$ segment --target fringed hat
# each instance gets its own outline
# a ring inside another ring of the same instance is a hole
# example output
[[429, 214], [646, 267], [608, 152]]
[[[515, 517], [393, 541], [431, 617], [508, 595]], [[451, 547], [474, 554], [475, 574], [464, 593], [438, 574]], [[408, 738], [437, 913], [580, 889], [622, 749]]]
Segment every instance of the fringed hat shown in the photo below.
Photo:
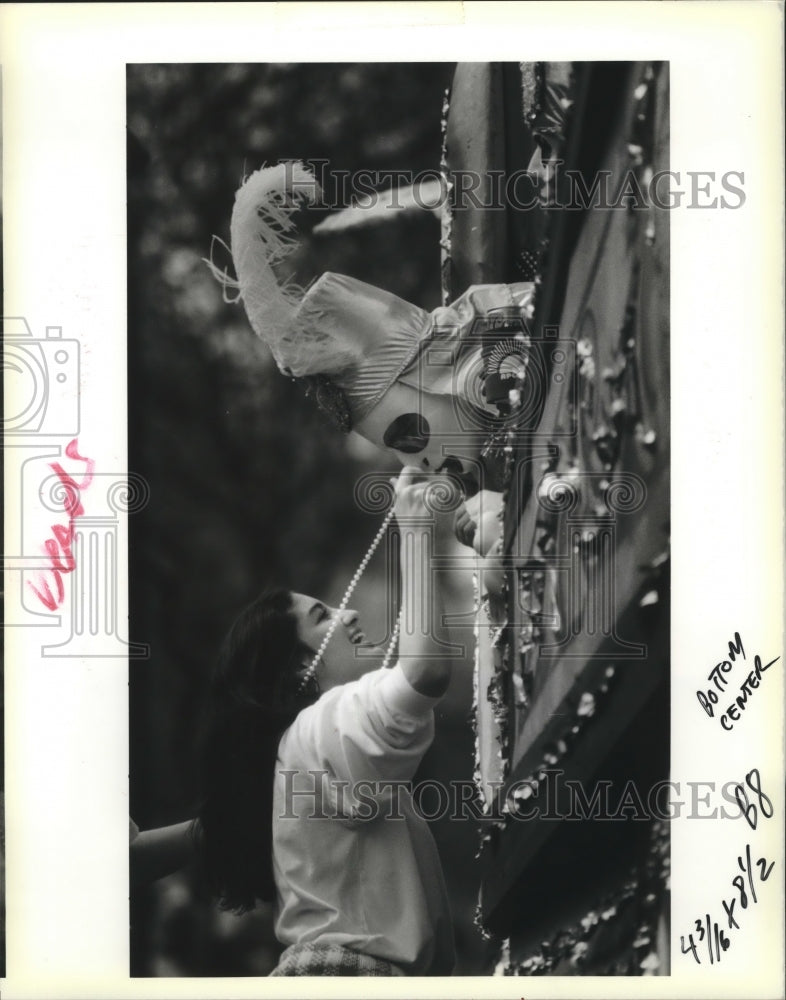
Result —
[[[300, 162], [286, 162], [260, 169], [248, 177], [237, 192], [231, 220], [231, 252], [237, 276], [235, 280], [208, 262], [225, 289], [236, 289], [235, 301], [242, 300], [253, 331], [268, 345], [281, 372], [291, 377], [308, 380], [328, 409], [346, 411], [338, 421], [344, 425], [357, 423], [367, 414], [413, 358], [431, 323], [429, 313], [387, 291], [343, 275], [325, 272], [307, 291], [291, 282], [280, 282], [273, 269], [298, 247], [293, 216], [302, 203], [313, 203], [321, 194], [314, 175]], [[340, 405], [335, 398], [337, 393], [344, 394]]]
[[[378, 446], [395, 454], [402, 462], [436, 470], [451, 458], [467, 471], [476, 465], [489, 428], [489, 408], [479, 389], [487, 368], [482, 359], [483, 338], [476, 335], [478, 319], [512, 310], [518, 314], [530, 305], [533, 285], [473, 286], [453, 306], [428, 312], [384, 290], [341, 274], [326, 272], [305, 290], [289, 282], [280, 282], [273, 270], [298, 246], [293, 215], [302, 202], [315, 202], [320, 192], [314, 176], [302, 163], [286, 162], [254, 172], [237, 191], [231, 222], [231, 251], [237, 275], [235, 280], [208, 262], [225, 289], [236, 289], [235, 301], [242, 300], [253, 330], [270, 348], [281, 372], [303, 381], [345, 432], [352, 428]], [[514, 354], [522, 347], [510, 341]]]

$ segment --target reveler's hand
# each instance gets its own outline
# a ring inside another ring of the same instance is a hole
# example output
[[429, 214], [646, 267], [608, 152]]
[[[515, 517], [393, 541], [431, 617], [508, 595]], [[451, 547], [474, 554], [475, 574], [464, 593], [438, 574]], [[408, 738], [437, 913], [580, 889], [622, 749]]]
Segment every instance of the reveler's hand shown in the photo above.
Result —
[[404, 466], [395, 483], [395, 494], [394, 513], [398, 519], [431, 516], [432, 512], [427, 507], [425, 501], [426, 487], [430, 477], [416, 467]]

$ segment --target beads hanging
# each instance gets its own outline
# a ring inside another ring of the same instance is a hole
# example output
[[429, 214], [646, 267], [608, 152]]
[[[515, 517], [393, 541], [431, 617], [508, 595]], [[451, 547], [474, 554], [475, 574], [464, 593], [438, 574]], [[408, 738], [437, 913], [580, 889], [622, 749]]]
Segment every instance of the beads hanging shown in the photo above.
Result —
[[[298, 687], [298, 693], [302, 692], [314, 677], [319, 663], [333, 635], [341, 620], [341, 616], [346, 609], [349, 601], [373, 555], [385, 534], [394, 516], [394, 507], [391, 505], [351, 580], [323, 639]], [[386, 669], [390, 664], [400, 631], [401, 613], [399, 613], [394, 629], [383, 660], [382, 669]]]

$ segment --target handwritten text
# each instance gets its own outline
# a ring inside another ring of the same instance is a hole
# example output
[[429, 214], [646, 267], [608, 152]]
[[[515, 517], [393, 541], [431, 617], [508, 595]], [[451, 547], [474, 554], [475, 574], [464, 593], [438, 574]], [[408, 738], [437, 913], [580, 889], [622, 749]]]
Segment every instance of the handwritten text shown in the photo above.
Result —
[[[706, 950], [710, 964], [718, 963], [731, 944], [731, 940], [727, 933], [741, 928], [738, 919], [741, 915], [737, 907], [744, 910], [758, 903], [757, 887], [770, 877], [774, 864], [762, 855], [754, 860], [750, 842], [736, 860], [739, 871], [729, 880], [733, 891], [721, 899], [723, 914], [720, 918], [720, 923], [707, 913], [695, 920], [694, 931], [687, 935], [687, 945], [684, 934], [680, 938], [682, 954], [691, 954], [697, 963], [702, 964], [699, 949]], [[746, 774], [745, 784], [737, 784], [735, 792], [738, 802], [749, 825], [756, 830], [759, 815], [769, 820], [774, 813], [772, 802], [762, 789], [760, 772], [757, 768]], [[748, 792], [752, 792], [757, 802], [751, 801]]]
[[78, 454], [78, 439], [74, 439], [66, 446], [65, 455], [73, 461], [83, 463], [85, 467], [82, 479], [78, 481], [68, 474], [58, 462], [50, 463], [50, 467], [56, 475], [63, 490], [63, 508], [68, 517], [68, 525], [56, 524], [51, 525], [52, 537], [45, 541], [44, 548], [49, 560], [48, 576], [41, 576], [36, 584], [28, 580], [29, 586], [40, 601], [49, 611], [54, 611], [63, 604], [65, 597], [63, 575], [73, 572], [77, 565], [73, 551], [76, 518], [85, 513], [81, 500], [81, 492], [89, 486], [93, 478], [95, 462]]
[[[708, 674], [707, 679], [712, 686], [705, 690], [697, 690], [697, 697], [700, 704], [710, 718], [715, 717], [715, 708], [718, 704], [720, 695], [730, 696], [727, 690], [730, 681], [727, 675], [731, 672], [737, 658], [741, 656], [742, 660], [747, 659], [739, 632], [735, 632], [734, 639], [728, 643], [729, 658], [716, 664]], [[777, 657], [763, 666], [760, 655], [755, 655], [753, 668], [738, 688], [739, 693], [732, 697], [726, 708], [719, 717], [721, 727], [730, 732], [734, 727], [734, 722], [740, 721], [741, 716], [754, 692], [759, 686], [764, 672], [781, 658]]]

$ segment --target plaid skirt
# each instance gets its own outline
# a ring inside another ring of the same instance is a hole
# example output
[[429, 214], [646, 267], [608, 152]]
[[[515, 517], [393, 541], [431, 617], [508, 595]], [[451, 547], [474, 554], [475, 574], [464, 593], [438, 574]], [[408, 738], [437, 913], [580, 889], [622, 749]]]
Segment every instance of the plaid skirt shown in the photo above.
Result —
[[380, 959], [334, 944], [305, 943], [290, 946], [281, 954], [278, 965], [269, 975], [274, 976], [400, 976], [407, 975], [399, 967], [385, 960]]

